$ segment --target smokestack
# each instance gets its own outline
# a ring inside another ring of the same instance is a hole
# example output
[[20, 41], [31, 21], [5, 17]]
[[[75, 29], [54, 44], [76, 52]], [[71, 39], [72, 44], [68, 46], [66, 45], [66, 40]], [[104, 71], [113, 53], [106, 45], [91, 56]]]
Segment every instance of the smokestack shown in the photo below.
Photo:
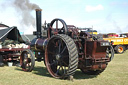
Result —
[[41, 30], [41, 13], [42, 9], [36, 9], [36, 21], [37, 33], [36, 31], [37, 38], [41, 38], [41, 33], [42, 35]]

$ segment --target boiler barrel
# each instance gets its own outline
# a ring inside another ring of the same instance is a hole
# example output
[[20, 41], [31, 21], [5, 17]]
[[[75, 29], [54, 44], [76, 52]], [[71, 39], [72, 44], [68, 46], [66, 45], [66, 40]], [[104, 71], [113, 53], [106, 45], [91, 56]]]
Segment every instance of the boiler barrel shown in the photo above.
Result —
[[45, 50], [45, 48], [47, 44], [47, 39], [37, 38], [39, 39], [36, 38], [34, 39], [33, 39], [30, 46], [31, 50], [40, 52], [44, 52]]

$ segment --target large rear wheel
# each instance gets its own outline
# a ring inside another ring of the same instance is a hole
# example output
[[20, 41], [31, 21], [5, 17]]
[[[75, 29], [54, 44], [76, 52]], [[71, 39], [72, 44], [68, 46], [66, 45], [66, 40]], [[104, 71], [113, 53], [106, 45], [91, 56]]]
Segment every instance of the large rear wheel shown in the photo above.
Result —
[[77, 68], [78, 64], [78, 54], [77, 50], [76, 45], [72, 39], [68, 36], [63, 34], [58, 34], [60, 35], [56, 35], [51, 38], [48, 43], [45, 53], [45, 61], [48, 72], [54, 77], [57, 78], [63, 78], [63, 79], [74, 74]]

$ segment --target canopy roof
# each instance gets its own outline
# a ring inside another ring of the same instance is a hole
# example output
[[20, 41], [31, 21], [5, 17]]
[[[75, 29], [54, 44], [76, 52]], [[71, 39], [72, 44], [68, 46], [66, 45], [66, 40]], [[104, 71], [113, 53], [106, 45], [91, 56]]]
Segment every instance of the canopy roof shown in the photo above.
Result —
[[[24, 43], [24, 41], [21, 36], [18, 29], [16, 28], [18, 27], [9, 27], [5, 26], [7, 27], [5, 28], [0, 29], [0, 42], [4, 42], [6, 40], [4, 39], [8, 39], [7, 38], [12, 40], [16, 40], [21, 43]], [[5, 27], [4, 25], [3, 27]]]

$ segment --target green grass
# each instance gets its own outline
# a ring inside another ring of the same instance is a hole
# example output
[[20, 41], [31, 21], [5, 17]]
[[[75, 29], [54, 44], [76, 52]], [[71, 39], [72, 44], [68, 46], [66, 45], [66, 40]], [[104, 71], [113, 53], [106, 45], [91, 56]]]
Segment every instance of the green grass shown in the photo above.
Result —
[[108, 65], [108, 66], [104, 72], [97, 76], [91, 75], [87, 75], [83, 74], [80, 70], [77, 70], [74, 76], [74, 82], [67, 80], [56, 79], [50, 76], [50, 75], [47, 71], [46, 67], [44, 66], [43, 62], [36, 62], [36, 65], [33, 71], [31, 72], [25, 72], [21, 70], [21, 68], [13, 66], [11, 67], [6, 66], [2, 67], [0, 67], [0, 85], [128, 85], [128, 51], [123, 54], [115, 54], [115, 56], [113, 60]]

